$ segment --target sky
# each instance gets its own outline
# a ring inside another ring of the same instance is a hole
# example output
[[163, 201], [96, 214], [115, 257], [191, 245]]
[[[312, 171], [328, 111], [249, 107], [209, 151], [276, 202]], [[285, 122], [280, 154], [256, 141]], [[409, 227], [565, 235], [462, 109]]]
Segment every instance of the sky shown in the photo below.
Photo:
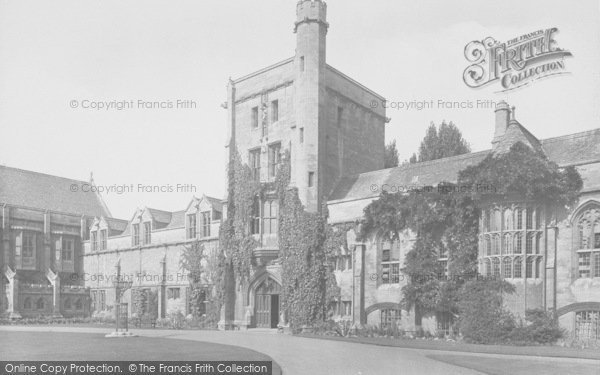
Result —
[[[0, 0], [0, 164], [86, 181], [92, 172], [95, 184], [106, 187], [102, 195], [114, 217], [128, 218], [137, 207], [150, 207], [172, 211], [184, 209], [193, 195], [225, 196], [226, 134], [226, 111], [220, 106], [226, 99], [227, 79], [239, 77], [294, 55], [295, 0], [228, 1], [84, 0]], [[329, 0], [328, 9], [327, 62], [392, 102], [434, 101], [434, 107], [422, 109], [387, 109], [386, 141], [397, 141], [401, 161], [417, 150], [429, 123], [455, 122], [474, 151], [489, 149], [494, 127], [493, 107], [477, 107], [477, 102], [505, 100], [516, 107], [516, 118], [540, 139], [553, 137], [600, 127], [600, 0], [489, 1], [473, 0], [439, 1]], [[461, 76], [469, 64], [463, 54], [467, 43], [491, 36], [502, 42], [534, 31], [553, 27], [560, 29], [555, 41], [574, 55], [564, 61], [569, 74], [540, 80], [519, 90], [500, 92], [497, 84], [475, 89], [466, 86]], [[130, 108], [91, 108], [96, 103], [133, 103]], [[476, 104], [474, 108], [439, 105], [438, 101]], [[132, 191], [118, 194], [109, 188], [134, 185]], [[161, 102], [164, 108], [146, 108], [146, 102]], [[145, 192], [150, 186], [171, 192]]]

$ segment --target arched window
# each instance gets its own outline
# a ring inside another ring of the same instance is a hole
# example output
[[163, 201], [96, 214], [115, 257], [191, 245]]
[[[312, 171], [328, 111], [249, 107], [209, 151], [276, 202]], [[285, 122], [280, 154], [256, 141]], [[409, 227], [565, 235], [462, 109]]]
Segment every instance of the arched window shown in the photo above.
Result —
[[509, 209], [505, 209], [504, 212], [504, 230], [512, 230], [513, 228], [513, 220], [512, 211]]
[[30, 299], [30, 297], [26, 297], [24, 301], [24, 309], [28, 309], [26, 310], [32, 309], [31, 297]]
[[533, 257], [527, 257], [526, 262], [526, 278], [528, 279], [533, 277], [533, 264], [534, 260]]
[[75, 309], [78, 310], [83, 310], [83, 304], [81, 298], [80, 298], [76, 300], [75, 305]]
[[498, 235], [494, 235], [493, 240], [493, 255], [499, 255], [500, 253], [501, 246], [500, 245], [500, 236]]
[[520, 208], [515, 211], [515, 213], [516, 229], [523, 229], [523, 218], [522, 209]]
[[513, 278], [522, 278], [522, 261], [521, 257], [516, 257], [514, 260], [514, 267], [513, 274]]
[[527, 208], [526, 211], [526, 229], [533, 229], [533, 215], [534, 209], [532, 208]]
[[495, 209], [493, 210], [492, 229], [494, 231], [500, 231], [501, 229], [502, 220], [501, 219], [501, 213], [499, 209]]
[[36, 302], [36, 309], [39, 310], [43, 310], [45, 308], [45, 304], [44, 299], [40, 297]]
[[575, 249], [577, 257], [577, 265], [578, 267], [577, 274], [579, 278], [600, 277], [600, 207], [594, 205], [582, 213], [578, 217], [573, 224], [573, 235], [576, 239]]
[[491, 275], [491, 263], [490, 259], [486, 259], [484, 265], [484, 272], [486, 277], [492, 276]]
[[64, 308], [67, 309], [71, 309], [72, 307], [71, 300], [70, 298], [66, 298], [64, 302]]
[[512, 254], [512, 241], [510, 234], [505, 234], [504, 237], [503, 250], [504, 254]]
[[503, 260], [503, 273], [504, 278], [512, 278], [512, 261], [510, 257], [505, 257]]
[[487, 235], [485, 239], [486, 247], [486, 255], [490, 256], [492, 253], [492, 247], [491, 238], [488, 236]]
[[521, 254], [522, 252], [522, 234], [520, 233], [516, 233], [514, 239], [513, 238], [514, 249], [513, 253], [516, 254]]
[[498, 258], [494, 258], [493, 261], [493, 275], [491, 276], [498, 277], [500, 276], [500, 261]]
[[489, 232], [490, 228], [489, 212], [488, 210], [484, 210], [483, 212], [482, 210], [483, 226], [483, 232]]
[[532, 234], [528, 234], [526, 237], [526, 254], [532, 254], [533, 252], [533, 236]]

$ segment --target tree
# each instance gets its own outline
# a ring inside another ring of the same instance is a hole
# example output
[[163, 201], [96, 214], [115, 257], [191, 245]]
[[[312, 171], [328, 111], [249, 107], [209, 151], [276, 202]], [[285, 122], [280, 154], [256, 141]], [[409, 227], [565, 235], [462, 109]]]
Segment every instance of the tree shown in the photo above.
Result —
[[397, 167], [399, 163], [399, 158], [395, 140], [393, 140], [385, 146], [384, 161], [384, 168], [390, 168]]
[[[433, 121], [428, 128], [425, 136], [420, 146], [418, 156], [418, 161], [421, 162], [427, 161], [469, 153], [471, 149], [459, 130], [452, 122], [448, 123], [444, 122], [437, 128]], [[412, 163], [415, 158], [411, 158]]]
[[202, 305], [204, 301], [205, 292], [202, 285], [203, 262], [205, 257], [203, 244], [198, 241], [194, 241], [191, 245], [185, 247], [182, 255], [181, 262], [182, 268], [188, 272], [188, 277], [190, 284], [191, 293], [190, 302], [190, 306], [191, 312], [194, 317], [198, 317], [203, 309]]

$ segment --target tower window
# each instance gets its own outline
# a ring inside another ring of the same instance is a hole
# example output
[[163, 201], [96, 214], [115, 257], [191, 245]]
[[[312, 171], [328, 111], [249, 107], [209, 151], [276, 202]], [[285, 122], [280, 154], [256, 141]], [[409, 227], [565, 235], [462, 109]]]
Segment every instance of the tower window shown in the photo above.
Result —
[[300, 59], [300, 65], [299, 67], [301, 72], [303, 72], [305, 69], [305, 60], [304, 56], [301, 56]]
[[301, 143], [301, 145], [304, 141], [304, 128], [299, 128], [299, 143]]
[[258, 117], [259, 119], [258, 112], [258, 107], [253, 107], [251, 111], [251, 114], [252, 128], [257, 128], [258, 126]]
[[279, 121], [279, 111], [278, 100], [275, 100], [271, 102], [271, 122], [274, 123], [278, 121]]
[[314, 185], [314, 172], [309, 172], [308, 175], [308, 187], [313, 187]]
[[281, 161], [281, 143], [277, 143], [269, 146], [269, 155], [268, 153], [269, 161], [269, 178], [275, 178]]

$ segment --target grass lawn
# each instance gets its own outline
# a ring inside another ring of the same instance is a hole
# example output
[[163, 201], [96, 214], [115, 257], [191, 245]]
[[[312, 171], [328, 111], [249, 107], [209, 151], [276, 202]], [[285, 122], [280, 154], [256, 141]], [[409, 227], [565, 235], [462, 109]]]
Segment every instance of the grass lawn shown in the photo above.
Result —
[[103, 334], [78, 333], [36, 332], [15, 332], [5, 331], [0, 333], [0, 358], [5, 361], [48, 360], [58, 361], [65, 360], [75, 360], [98, 361], [108, 360], [115, 361], [123, 360], [158, 361], [162, 360], [181, 361], [273, 361], [273, 374], [281, 374], [281, 369], [269, 356], [249, 349], [234, 346], [203, 342], [185, 340], [162, 338], [134, 337], [130, 338], [105, 338]]
[[451, 342], [443, 340], [403, 339], [394, 339], [381, 337], [377, 338], [359, 337], [348, 337], [326, 336], [303, 334], [298, 336], [317, 339], [333, 340], [385, 346], [391, 346], [405, 348], [478, 353], [497, 354], [540, 356], [591, 359], [600, 359], [600, 350], [594, 349], [588, 349], [570, 348], [554, 346], [519, 346], [497, 345], [487, 345]]
[[447, 363], [471, 369], [492, 375], [503, 375], [507, 374], [516, 375], [529, 375], [533, 374], [556, 375], [562, 375], [566, 374], [573, 375], [600, 375], [600, 366], [592, 364], [578, 364], [575, 366], [571, 363], [562, 363], [554, 361], [550, 362], [546, 361], [526, 360], [514, 359], [508, 360], [500, 358], [473, 356], [439, 354], [426, 355], [426, 357]]

